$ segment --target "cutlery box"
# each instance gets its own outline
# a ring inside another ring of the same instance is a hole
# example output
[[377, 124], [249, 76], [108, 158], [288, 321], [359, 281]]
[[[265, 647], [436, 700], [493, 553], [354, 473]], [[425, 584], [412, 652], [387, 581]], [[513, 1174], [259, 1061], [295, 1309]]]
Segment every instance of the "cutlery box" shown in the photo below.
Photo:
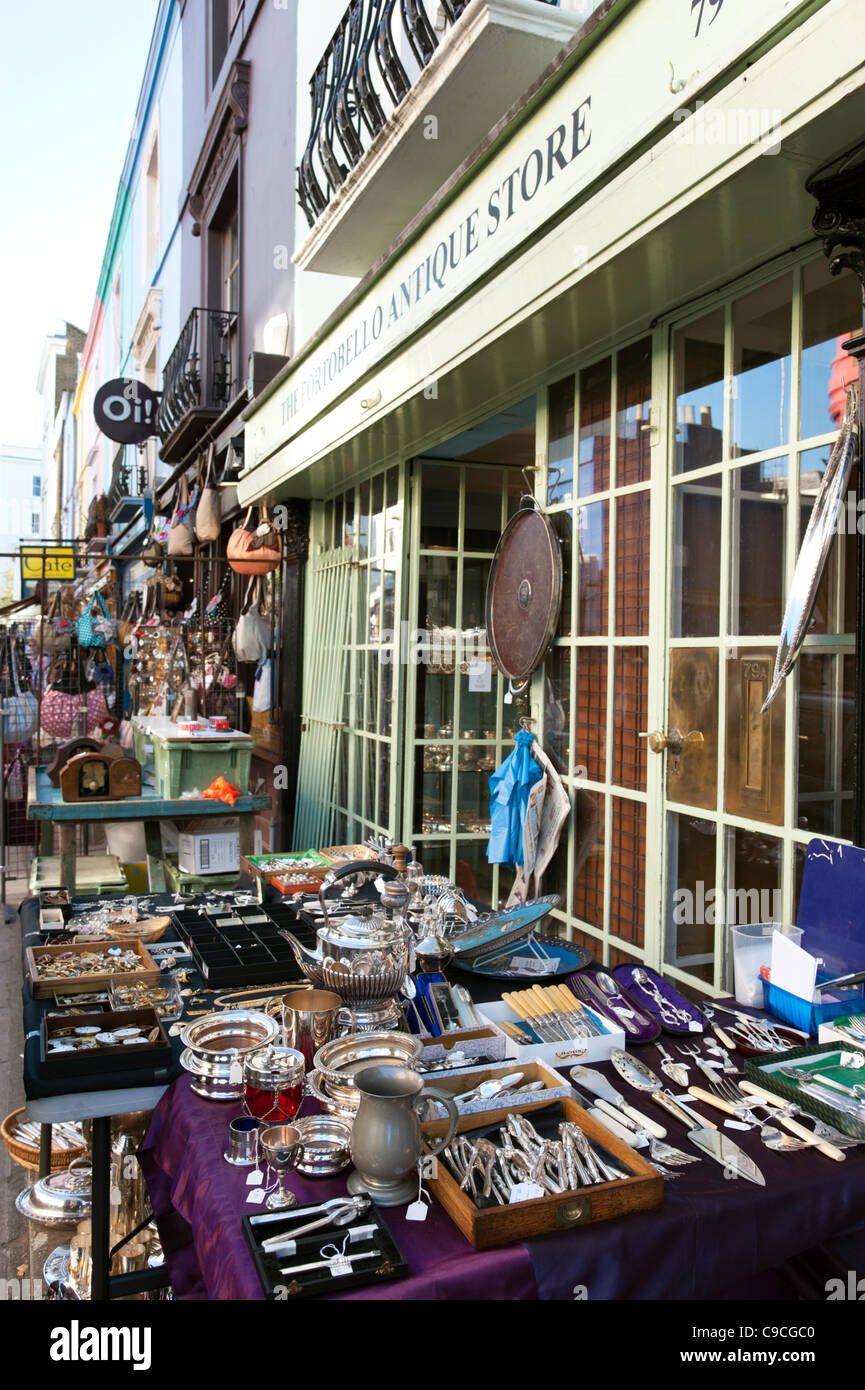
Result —
[[[405, 1258], [377, 1208], [371, 1203], [369, 1209], [351, 1226], [327, 1225], [297, 1238], [295, 1253], [279, 1255], [263, 1250], [261, 1242], [271, 1236], [284, 1233], [290, 1239], [292, 1229], [304, 1225], [303, 1214], [307, 1210], [312, 1221], [318, 1214], [314, 1208], [296, 1207], [273, 1221], [258, 1223], [249, 1215], [243, 1215], [243, 1230], [260, 1280], [268, 1300], [292, 1302], [296, 1299], [331, 1295], [370, 1285], [376, 1285], [407, 1277], [409, 1270]], [[296, 1276], [280, 1273], [280, 1264], [311, 1263], [319, 1258], [322, 1247], [332, 1244], [347, 1254], [363, 1253], [366, 1249], [379, 1249], [383, 1254], [368, 1261], [360, 1261], [349, 1273], [333, 1274], [329, 1268], [307, 1271]], [[378, 1228], [374, 1236], [356, 1239], [351, 1235], [355, 1225], [360, 1228], [374, 1226]]]
[[[607, 1060], [614, 1049], [625, 1049], [626, 1039], [622, 1028], [597, 1014], [593, 1013], [593, 1017], [606, 1031], [598, 1036], [532, 1044], [519, 1042], [507, 1036], [507, 1056], [521, 1063], [532, 1061], [543, 1061], [554, 1067], [587, 1064]], [[506, 1002], [501, 999], [476, 1006], [481, 1017], [497, 1028], [501, 1023], [518, 1024], [522, 1021]]]
[[[436, 1162], [436, 1177], [425, 1179], [426, 1185], [475, 1249], [492, 1249], [544, 1234], [565, 1230], [660, 1207], [664, 1201], [663, 1180], [655, 1168], [585, 1111], [572, 1097], [556, 1102], [543, 1101], [512, 1106], [511, 1113], [527, 1114], [534, 1125], [542, 1124], [542, 1112], [551, 1106], [550, 1123], [556, 1125], [562, 1120], [574, 1121], [618, 1166], [631, 1174], [626, 1178], [504, 1206], [479, 1207], [461, 1187], [441, 1157]], [[503, 1115], [488, 1112], [466, 1116], [458, 1126], [459, 1133], [501, 1126]], [[436, 1121], [423, 1124], [423, 1132], [431, 1138], [446, 1133], [446, 1122]]]
[[[571, 1096], [572, 1089], [568, 1080], [542, 1062], [534, 1061], [517, 1065], [509, 1060], [495, 1066], [486, 1065], [455, 1072], [445, 1072], [423, 1077], [425, 1085], [455, 1098], [475, 1088], [483, 1082], [512, 1074], [518, 1071], [522, 1072], [521, 1086], [537, 1081], [543, 1082], [543, 1089], [518, 1098], [509, 1095], [487, 1098], [479, 1097], [460, 1108], [461, 1112], [470, 1116], [498, 1111], [503, 1112], [521, 1108], [523, 1103], [540, 1102]], [[442, 1114], [439, 1107], [435, 1114]]]
[[[53, 999], [56, 994], [70, 995], [106, 990], [114, 980], [157, 982], [161, 971], [143, 943], [138, 938], [121, 941], [82, 942], [34, 947], [27, 947], [25, 954], [25, 964], [34, 999]], [[140, 957], [140, 968], [133, 971], [104, 971], [85, 974], [75, 977], [41, 974], [37, 968], [36, 957], [55, 959], [66, 956], [101, 953], [113, 946], [122, 946], [123, 950], [133, 951]]]
[[[803, 1092], [796, 1080], [785, 1076], [777, 1069], [782, 1065], [807, 1063], [824, 1054], [827, 1058], [826, 1072], [831, 1076], [833, 1071], [830, 1059], [842, 1050], [849, 1050], [852, 1045], [846, 1039], [839, 1043], [811, 1044], [801, 1048], [789, 1050], [781, 1055], [773, 1054], [749, 1058], [745, 1061], [745, 1075], [747, 1079], [786, 1100], [792, 1101], [805, 1111], [851, 1137], [865, 1143], [865, 1109], [861, 1119], [835, 1107], [829, 1102]], [[856, 1071], [855, 1077], [865, 1077], [865, 1071]], [[844, 1099], [841, 1092], [838, 1099]]]
[[503, 1060], [507, 1055], [508, 1038], [491, 1023], [488, 1027], [456, 1030], [441, 1035], [437, 1038], [424, 1039], [420, 1061], [424, 1063], [446, 1060], [452, 1052], [459, 1050], [465, 1054], [467, 1066], [473, 1065], [471, 1059], [478, 1056], [485, 1056], [497, 1060]]

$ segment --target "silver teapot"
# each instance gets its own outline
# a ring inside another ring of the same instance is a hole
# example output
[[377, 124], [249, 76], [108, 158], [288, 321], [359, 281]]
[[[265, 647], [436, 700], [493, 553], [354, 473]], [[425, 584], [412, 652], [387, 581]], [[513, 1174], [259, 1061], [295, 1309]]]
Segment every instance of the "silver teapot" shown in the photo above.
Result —
[[[334, 991], [352, 1008], [364, 1008], [396, 996], [403, 987], [410, 964], [411, 934], [401, 913], [378, 910], [371, 904], [360, 905], [347, 915], [331, 918], [327, 913], [326, 894], [341, 879], [349, 875], [376, 873], [390, 881], [400, 878], [394, 867], [377, 861], [356, 861], [328, 873], [318, 894], [325, 924], [317, 929], [317, 943], [314, 952], [305, 946], [289, 931], [282, 932], [306, 977], [317, 987]], [[396, 904], [398, 895], [386, 895]]]

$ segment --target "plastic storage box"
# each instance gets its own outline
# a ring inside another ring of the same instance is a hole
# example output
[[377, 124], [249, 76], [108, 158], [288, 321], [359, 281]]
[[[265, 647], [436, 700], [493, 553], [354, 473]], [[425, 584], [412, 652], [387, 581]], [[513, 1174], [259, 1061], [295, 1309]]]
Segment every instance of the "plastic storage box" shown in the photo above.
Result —
[[237, 787], [244, 796], [249, 790], [252, 744], [248, 738], [200, 742], [161, 739], [155, 732], [151, 736], [154, 749], [154, 787], [160, 798], [174, 800], [184, 794], [197, 790], [202, 793], [220, 775]]

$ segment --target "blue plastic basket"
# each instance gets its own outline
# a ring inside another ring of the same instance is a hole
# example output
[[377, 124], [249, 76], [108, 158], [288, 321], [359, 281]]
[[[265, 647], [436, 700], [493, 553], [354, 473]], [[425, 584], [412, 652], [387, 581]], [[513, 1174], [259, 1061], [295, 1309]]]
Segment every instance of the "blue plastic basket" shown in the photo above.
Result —
[[[850, 1012], [861, 1012], [860, 1006], [865, 998], [865, 989], [861, 986], [852, 986], [836, 992], [844, 998], [832, 995], [824, 1003], [816, 1004], [786, 991], [766, 980], [762, 980], [764, 1005], [767, 1012], [800, 1030], [808, 1032], [811, 1036], [817, 1036], [820, 1024]], [[834, 977], [831, 973], [817, 973], [817, 985]]]

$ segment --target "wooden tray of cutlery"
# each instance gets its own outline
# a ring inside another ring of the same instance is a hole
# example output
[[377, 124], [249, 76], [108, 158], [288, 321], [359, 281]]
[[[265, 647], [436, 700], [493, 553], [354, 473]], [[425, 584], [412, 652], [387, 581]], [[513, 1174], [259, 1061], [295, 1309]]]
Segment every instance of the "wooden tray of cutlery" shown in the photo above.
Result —
[[[562, 1119], [577, 1124], [592, 1143], [598, 1145], [615, 1165], [629, 1173], [628, 1177], [511, 1204], [478, 1207], [468, 1192], [462, 1189], [442, 1158], [437, 1159], [437, 1177], [425, 1179], [430, 1190], [475, 1249], [489, 1249], [504, 1246], [527, 1238], [623, 1216], [633, 1212], [659, 1208], [663, 1203], [663, 1179], [653, 1166], [592, 1117], [571, 1096], [559, 1101], [511, 1106], [510, 1114], [525, 1114], [542, 1133], [544, 1112], [548, 1110], [547, 1123], [555, 1130]], [[458, 1132], [482, 1131], [489, 1127], [495, 1132], [504, 1122], [503, 1112], [468, 1115], [459, 1121]], [[423, 1124], [423, 1132], [433, 1139], [447, 1132], [447, 1122], [438, 1120]]]

